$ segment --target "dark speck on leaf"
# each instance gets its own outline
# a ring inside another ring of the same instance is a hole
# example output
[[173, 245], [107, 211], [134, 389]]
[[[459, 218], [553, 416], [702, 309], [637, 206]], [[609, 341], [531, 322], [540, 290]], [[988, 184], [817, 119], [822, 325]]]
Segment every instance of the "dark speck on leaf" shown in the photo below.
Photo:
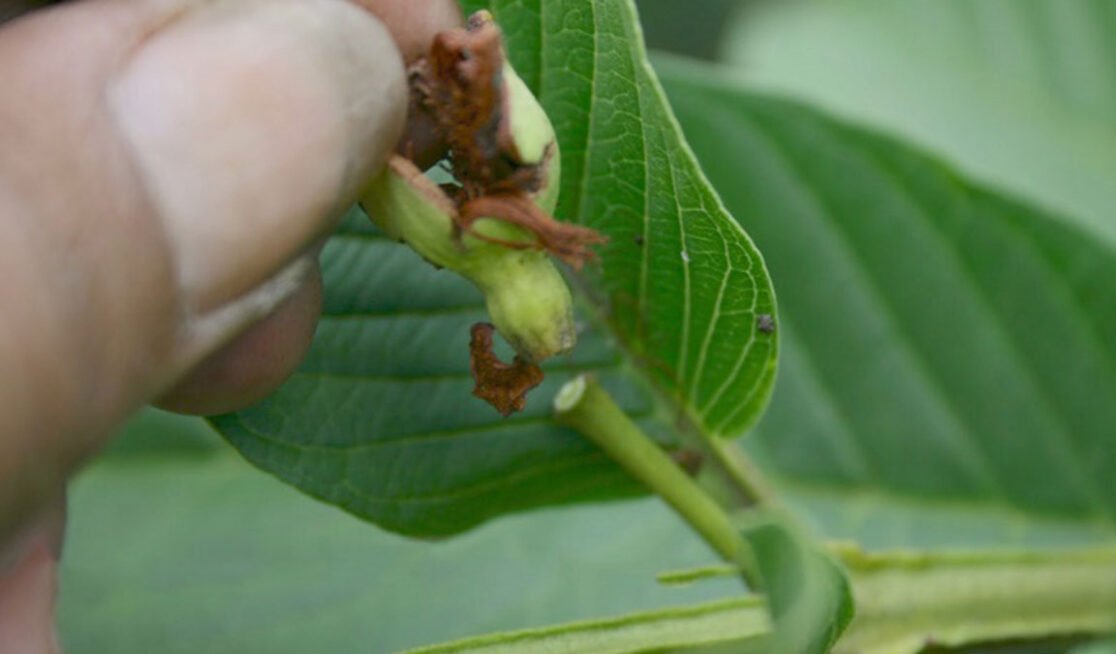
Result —
[[644, 244], [645, 240], [643, 236], [641, 235], [636, 235], [633, 240], [636, 245], [642, 247]]
[[756, 318], [756, 324], [759, 331], [768, 334], [775, 332], [775, 322], [773, 316], [770, 314], [758, 314]]

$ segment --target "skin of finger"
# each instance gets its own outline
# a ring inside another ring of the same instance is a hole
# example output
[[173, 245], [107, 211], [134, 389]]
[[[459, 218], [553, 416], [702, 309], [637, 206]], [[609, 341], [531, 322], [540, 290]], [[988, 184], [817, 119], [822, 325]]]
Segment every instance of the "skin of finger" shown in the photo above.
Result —
[[210, 356], [167, 393], [155, 402], [157, 407], [176, 412], [201, 415], [214, 415], [239, 409], [258, 402], [277, 388], [298, 366], [310, 345], [322, 304], [321, 270], [317, 270], [296, 294], [286, 300], [271, 316], [251, 327], [230, 343]]
[[[173, 358], [184, 308], [173, 264], [174, 254], [129, 146], [120, 140], [116, 119], [104, 101], [106, 87], [129, 61], [194, 3], [163, 0], [90, 0], [47, 9], [0, 28], [0, 73], [7, 97], [20, 100], [0, 103], [0, 214], [8, 218], [0, 235], [0, 302], [19, 311], [8, 312], [0, 323], [0, 453], [0, 477], [5, 483], [0, 497], [0, 541], [24, 519], [40, 499], [60, 489], [67, 474], [86, 458], [130, 411], [166, 389], [186, 370], [173, 371], [164, 363]], [[252, 234], [250, 243], [267, 249], [267, 234]], [[298, 186], [299, 178], [277, 184]]]
[[[320, 279], [310, 281], [308, 288], [317, 289], [319, 305], [309, 301], [310, 291], [299, 300], [290, 303], [209, 357], [156, 403], [161, 408], [188, 414], [210, 415], [247, 407], [271, 393], [296, 367], [309, 347], [320, 301]], [[412, 59], [424, 53], [436, 33], [460, 24], [461, 18], [457, 3], [452, 0], [356, 0], [359, 4], [383, 21], [399, 45]]]
[[326, 216], [339, 216], [385, 158], [383, 144], [396, 142], [404, 121], [406, 92], [399, 54], [380, 25], [354, 6], [335, 0], [224, 0], [176, 21], [145, 42], [109, 86], [109, 103], [177, 254], [178, 281], [191, 312], [209, 313], [256, 287], [334, 225]]

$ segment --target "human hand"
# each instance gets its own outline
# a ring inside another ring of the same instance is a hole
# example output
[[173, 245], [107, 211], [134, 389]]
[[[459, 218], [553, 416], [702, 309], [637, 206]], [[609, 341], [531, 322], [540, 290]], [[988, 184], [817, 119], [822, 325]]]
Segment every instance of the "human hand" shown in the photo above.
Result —
[[[52, 621], [55, 564], [61, 532], [63, 484], [131, 412], [149, 401], [188, 412], [213, 413], [244, 406], [267, 394], [293, 370], [309, 345], [321, 300], [316, 251], [338, 217], [387, 158], [402, 131], [407, 95], [402, 59], [420, 55], [434, 34], [460, 20], [453, 0], [81, 0], [33, 12], [0, 26], [0, 394], [0, 641], [8, 652], [55, 652]], [[16, 3], [0, 1], [0, 17], [8, 15]]]

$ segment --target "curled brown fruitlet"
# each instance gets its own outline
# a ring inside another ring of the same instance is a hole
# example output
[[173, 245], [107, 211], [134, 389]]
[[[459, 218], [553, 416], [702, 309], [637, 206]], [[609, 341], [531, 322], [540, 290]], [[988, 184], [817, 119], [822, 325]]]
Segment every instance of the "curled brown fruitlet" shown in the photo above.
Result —
[[475, 384], [473, 395], [489, 403], [505, 417], [524, 408], [528, 391], [537, 386], [543, 381], [543, 371], [536, 365], [531, 363], [519, 355], [515, 356], [512, 365], [500, 361], [493, 351], [493, 325], [486, 323], [477, 323], [472, 326], [470, 347], [471, 369]]

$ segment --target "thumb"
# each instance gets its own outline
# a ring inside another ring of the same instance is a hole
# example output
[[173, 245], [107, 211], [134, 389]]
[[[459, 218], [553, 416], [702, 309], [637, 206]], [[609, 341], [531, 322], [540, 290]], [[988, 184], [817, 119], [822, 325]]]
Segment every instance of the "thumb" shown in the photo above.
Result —
[[34, 14], [0, 28], [0, 74], [7, 98], [0, 108], [0, 215], [7, 217], [0, 247], [0, 492], [0, 538], [43, 497], [52, 496], [65, 477], [127, 413], [170, 386], [185, 371], [296, 290], [310, 267], [303, 256], [386, 157], [402, 128], [406, 96], [401, 59], [387, 31], [370, 15], [341, 0], [87, 0]]
[[347, 206], [372, 167], [380, 165], [399, 136], [405, 110], [401, 60], [389, 36], [373, 19], [351, 5], [333, 0], [213, 2], [164, 28], [135, 55], [109, 89], [110, 110], [176, 253], [179, 283], [192, 308], [203, 313], [243, 294], [288, 262], [324, 231], [323, 218]]

